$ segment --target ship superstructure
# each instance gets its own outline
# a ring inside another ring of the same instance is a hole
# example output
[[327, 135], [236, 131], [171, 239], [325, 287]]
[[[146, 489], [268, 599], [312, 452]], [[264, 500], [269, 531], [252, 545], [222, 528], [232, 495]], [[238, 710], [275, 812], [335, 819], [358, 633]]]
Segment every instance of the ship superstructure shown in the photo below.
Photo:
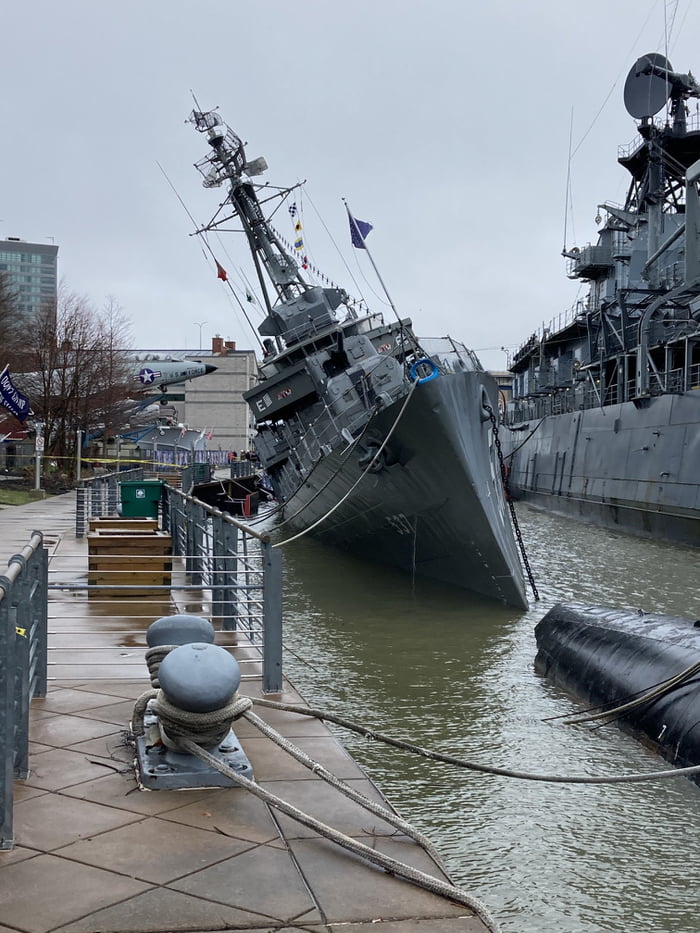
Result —
[[[632, 176], [625, 205], [599, 204], [601, 226], [597, 244], [565, 250], [568, 276], [589, 283], [589, 295], [568, 314], [528, 340], [512, 359], [513, 397], [506, 414], [511, 487], [517, 495], [550, 509], [683, 544], [700, 545], [700, 500], [698, 463], [700, 442], [700, 124], [688, 121], [686, 100], [700, 97], [700, 88], [691, 74], [676, 74], [665, 57], [654, 52], [639, 59], [629, 73], [624, 92], [626, 109], [639, 121], [637, 139], [619, 151], [618, 160]], [[654, 116], [668, 103], [665, 120]]]

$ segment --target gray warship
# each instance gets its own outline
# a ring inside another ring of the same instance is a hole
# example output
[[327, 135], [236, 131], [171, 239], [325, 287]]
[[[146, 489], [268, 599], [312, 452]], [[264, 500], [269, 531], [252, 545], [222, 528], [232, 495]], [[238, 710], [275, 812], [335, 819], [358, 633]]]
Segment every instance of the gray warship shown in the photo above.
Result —
[[653, 52], [640, 58], [629, 71], [624, 90], [625, 109], [639, 122], [636, 140], [618, 151], [618, 161], [632, 176], [624, 206], [605, 202], [598, 207], [600, 227], [597, 244], [565, 250], [568, 276], [589, 283], [588, 297], [524, 344], [512, 359], [513, 391], [505, 413], [504, 445], [512, 494], [545, 509], [644, 536], [654, 536], [680, 545], [700, 545], [700, 212], [698, 192], [700, 173], [700, 127], [697, 113], [689, 122], [685, 100], [700, 97], [700, 88], [691, 74], [677, 74], [664, 56]]
[[[271, 199], [278, 208], [293, 189], [272, 189], [253, 180], [267, 168], [264, 158], [247, 161], [242, 141], [215, 113], [194, 110], [189, 121], [208, 138], [209, 153], [196, 164], [206, 187], [225, 186], [226, 197], [211, 221], [198, 232], [227, 228], [236, 220], [246, 237], [264, 304], [264, 318], [257, 329], [263, 339], [258, 384], [244, 394], [258, 431], [252, 443], [282, 509], [274, 533], [280, 545], [306, 532], [325, 543], [420, 576], [455, 585], [524, 610], [527, 606], [523, 573], [510, 511], [504, 495], [497, 423], [498, 387], [472, 351], [449, 337], [419, 341], [408, 318], [386, 323], [382, 315], [356, 306], [343, 289], [309, 283], [262, 209]], [[363, 233], [355, 221], [356, 236]]]

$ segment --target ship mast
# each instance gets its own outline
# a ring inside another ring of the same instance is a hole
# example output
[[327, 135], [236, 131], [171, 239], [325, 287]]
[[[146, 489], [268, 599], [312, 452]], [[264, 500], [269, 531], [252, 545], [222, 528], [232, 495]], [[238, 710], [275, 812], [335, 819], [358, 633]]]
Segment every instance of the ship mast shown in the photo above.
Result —
[[264, 272], [272, 284], [278, 301], [293, 300], [309, 287], [299, 272], [296, 262], [285, 250], [265, 218], [251, 177], [261, 174], [268, 168], [264, 158], [247, 161], [242, 140], [213, 111], [205, 112], [193, 110], [189, 120], [199, 132], [206, 133], [212, 151], [195, 166], [203, 174], [205, 187], [228, 186], [228, 199], [241, 223], [248, 241], [268, 313], [272, 313], [273, 303], [270, 298]]

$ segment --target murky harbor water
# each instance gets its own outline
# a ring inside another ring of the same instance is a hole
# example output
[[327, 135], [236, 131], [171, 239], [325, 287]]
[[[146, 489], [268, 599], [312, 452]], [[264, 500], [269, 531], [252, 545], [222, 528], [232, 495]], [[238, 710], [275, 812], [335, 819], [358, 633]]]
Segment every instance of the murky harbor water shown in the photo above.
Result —
[[[285, 613], [286, 671], [307, 701], [430, 748], [492, 765], [547, 774], [613, 774], [662, 770], [669, 765], [616, 727], [566, 726], [548, 719], [578, 708], [570, 698], [534, 673], [534, 624], [557, 602], [575, 600], [700, 618], [697, 552], [641, 540], [535, 512], [521, 505], [518, 513], [541, 600], [524, 614], [442, 586], [418, 582], [414, 591], [405, 576], [328, 551], [308, 537], [285, 548], [287, 575]], [[700, 836], [700, 788], [683, 778], [626, 785], [573, 785], [537, 783], [479, 774], [429, 762], [342, 731], [341, 740], [403, 815], [425, 832], [438, 847], [455, 881], [482, 899], [497, 916], [505, 933], [699, 933], [697, 900], [697, 849]]]

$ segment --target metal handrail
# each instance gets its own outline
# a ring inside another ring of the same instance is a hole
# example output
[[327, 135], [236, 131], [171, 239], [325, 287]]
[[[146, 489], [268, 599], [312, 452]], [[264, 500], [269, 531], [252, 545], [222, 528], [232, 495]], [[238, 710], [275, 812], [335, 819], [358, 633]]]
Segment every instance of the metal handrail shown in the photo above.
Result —
[[34, 531], [27, 545], [9, 560], [6, 574], [0, 577], [0, 720], [0, 850], [13, 848], [13, 781], [28, 777], [29, 743], [29, 700], [47, 695], [47, 613], [48, 553], [44, 548], [42, 532]]

